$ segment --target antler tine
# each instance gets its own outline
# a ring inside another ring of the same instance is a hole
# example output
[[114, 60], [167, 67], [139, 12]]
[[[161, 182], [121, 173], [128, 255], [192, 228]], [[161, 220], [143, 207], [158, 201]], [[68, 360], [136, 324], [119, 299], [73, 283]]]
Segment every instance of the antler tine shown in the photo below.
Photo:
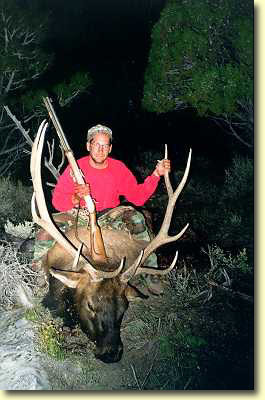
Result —
[[[144, 254], [141, 260], [141, 266], [149, 255], [155, 251], [159, 247], [164, 244], [172, 242], [177, 240], [183, 235], [187, 228], [188, 228], [189, 224], [186, 224], [184, 228], [177, 234], [173, 236], [169, 236], [168, 232], [171, 221], [174, 208], [176, 202], [187, 180], [190, 168], [192, 150], [190, 149], [184, 174], [178, 186], [173, 193], [172, 187], [169, 180], [168, 173], [165, 176], [165, 180], [169, 197], [167, 206], [163, 222], [159, 232], [155, 238], [148, 244], [144, 251]], [[165, 148], [165, 156], [167, 156], [167, 145]], [[141, 273], [139, 269], [137, 273]]]
[[178, 256], [178, 252], [177, 250], [174, 258], [171, 264], [168, 268], [163, 269], [159, 269], [151, 267], [142, 267], [137, 270], [135, 274], [136, 275], [145, 273], [151, 275], [166, 275], [175, 267], [177, 260]]
[[113, 278], [120, 274], [123, 268], [125, 260], [125, 256], [121, 261], [119, 267], [114, 270], [115, 271], [101, 271], [97, 270], [89, 263], [86, 264], [83, 268], [89, 273], [92, 278], [92, 281], [96, 282], [106, 278]]
[[78, 250], [74, 259], [73, 266], [73, 267], [74, 272], [78, 264], [81, 252], [82, 252], [83, 244], [82, 242], [79, 246]]
[[165, 154], [164, 159], [168, 159], [168, 151], [167, 144], [165, 144]]
[[[169, 199], [170, 198], [171, 198], [173, 194], [173, 191], [171, 183], [169, 177], [169, 172], [166, 172], [166, 174], [164, 176], [165, 183]], [[164, 159], [168, 159], [168, 151], [167, 144], [165, 144], [165, 154]]]
[[46, 131], [48, 124], [45, 119], [41, 122], [41, 123], [38, 129], [37, 134], [32, 146], [32, 150], [30, 162], [30, 170], [33, 183], [34, 184], [35, 169], [36, 161], [36, 157], [37, 147], [41, 133], [42, 133], [44, 129]]
[[144, 250], [143, 249], [140, 253], [140, 254], [133, 264], [133, 265], [129, 267], [127, 271], [124, 272], [120, 277], [120, 281], [124, 283], [126, 283], [135, 275], [138, 268], [139, 267], [142, 260], [143, 254], [144, 254]]
[[[115, 270], [110, 272], [106, 272], [97, 270], [93, 267], [91, 263], [88, 262], [88, 259], [83, 267], [90, 275], [92, 279], [93, 282], [101, 281], [102, 279], [107, 278], [113, 278], [120, 274], [121, 270], [122, 270], [124, 265], [125, 257], [121, 260], [119, 267]], [[76, 254], [73, 265], [73, 270], [75, 271], [78, 264], [83, 245], [83, 243], [81, 243]]]
[[189, 152], [188, 158], [184, 174], [181, 181], [176, 190], [174, 193], [174, 201], [175, 203], [177, 199], [181, 192], [183, 188], [186, 183], [189, 173], [191, 161], [192, 149], [190, 149]]
[[174, 192], [172, 190], [172, 195], [169, 196], [168, 204], [162, 225], [160, 231], [162, 231], [166, 234], [168, 231], [171, 221], [172, 216], [174, 209], [175, 204], [187, 180], [190, 168], [191, 160], [192, 149], [190, 149], [184, 174], [181, 181]]

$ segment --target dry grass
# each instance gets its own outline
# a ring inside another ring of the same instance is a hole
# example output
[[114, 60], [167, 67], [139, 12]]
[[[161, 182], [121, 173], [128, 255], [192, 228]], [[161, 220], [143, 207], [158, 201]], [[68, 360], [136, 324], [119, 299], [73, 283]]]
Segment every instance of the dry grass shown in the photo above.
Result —
[[10, 309], [19, 303], [29, 307], [31, 306], [34, 297], [39, 291], [39, 279], [40, 275], [31, 269], [31, 266], [27, 259], [15, 249], [11, 243], [1, 241], [0, 246], [0, 308], [5, 309]]

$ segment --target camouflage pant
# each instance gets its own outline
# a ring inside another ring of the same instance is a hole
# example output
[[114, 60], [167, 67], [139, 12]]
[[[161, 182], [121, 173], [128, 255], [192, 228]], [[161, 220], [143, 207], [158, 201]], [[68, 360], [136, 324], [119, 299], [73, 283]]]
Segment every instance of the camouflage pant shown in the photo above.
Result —
[[[97, 216], [98, 225], [103, 228], [106, 227], [113, 229], [128, 231], [135, 239], [149, 241], [153, 238], [153, 234], [150, 228], [148, 228], [144, 215], [130, 206], [119, 206], [106, 212], [102, 215]], [[71, 210], [63, 213], [57, 213], [53, 214], [53, 218], [60, 230], [66, 233], [72, 226], [76, 218], [78, 218], [78, 226], [87, 226], [87, 217], [81, 208], [78, 212], [75, 208]], [[51, 236], [42, 229], [39, 229], [36, 235], [34, 250], [33, 265], [36, 267], [40, 267], [42, 256], [52, 247], [55, 242]], [[158, 267], [156, 254], [152, 253], [145, 262], [146, 266]]]

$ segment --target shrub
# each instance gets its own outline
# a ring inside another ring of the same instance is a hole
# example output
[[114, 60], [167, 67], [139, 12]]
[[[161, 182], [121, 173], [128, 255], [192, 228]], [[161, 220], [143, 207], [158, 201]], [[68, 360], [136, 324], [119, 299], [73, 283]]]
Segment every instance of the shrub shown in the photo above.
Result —
[[205, 275], [209, 278], [216, 280], [217, 282], [228, 275], [234, 279], [241, 277], [242, 278], [250, 275], [254, 271], [248, 261], [248, 258], [246, 253], [246, 249], [240, 250], [237, 254], [233, 255], [229, 252], [226, 252], [222, 249], [216, 245], [208, 246], [208, 251], [202, 250], [209, 256], [210, 266], [209, 272]]
[[234, 254], [228, 251], [225, 251], [217, 245], [208, 245], [208, 249], [201, 249], [207, 256], [201, 271], [197, 272], [191, 265], [186, 266], [184, 260], [180, 265], [181, 269], [171, 271], [168, 276], [172, 292], [172, 297], [178, 306], [186, 308], [196, 305], [200, 305], [211, 300], [214, 297], [216, 288], [223, 290], [225, 295], [239, 296], [246, 299], [251, 300], [248, 293], [242, 293], [236, 292], [239, 288], [249, 292], [251, 289], [248, 283], [252, 284], [253, 272], [252, 264], [249, 261], [247, 254], [246, 249], [240, 250]]
[[57, 360], [63, 360], [66, 358], [66, 354], [63, 348], [64, 346], [64, 338], [62, 332], [62, 327], [63, 321], [59, 318], [53, 319], [49, 310], [45, 309], [42, 304], [37, 304], [34, 308], [28, 309], [25, 312], [24, 317], [28, 320], [33, 322], [37, 328], [38, 336], [38, 346], [40, 351], [44, 353]]
[[32, 238], [34, 237], [33, 232], [33, 230], [34, 222], [30, 221], [24, 221], [23, 223], [15, 224], [14, 224], [8, 220], [7, 219], [7, 223], [4, 226], [5, 232], [11, 235], [18, 237], [22, 239]]
[[[226, 200], [230, 202], [237, 202], [237, 207], [244, 206], [253, 207], [253, 200], [252, 202], [254, 191], [254, 172], [253, 163], [250, 159], [237, 156], [233, 159], [231, 167], [225, 172], [225, 180], [224, 187], [223, 200]], [[246, 204], [242, 204], [242, 199]], [[238, 204], [240, 198], [241, 202]]]
[[36, 272], [32, 271], [28, 262], [17, 251], [10, 242], [5, 244], [2, 242], [0, 245], [0, 308], [7, 309], [11, 308], [19, 302], [23, 302], [26, 305], [30, 304], [34, 293], [36, 294], [39, 290], [39, 286], [37, 281], [38, 277]]
[[13, 181], [9, 178], [0, 177], [0, 227], [1, 229], [8, 220], [13, 223], [20, 223], [26, 220], [31, 220], [31, 204], [32, 188], [30, 187], [23, 186], [20, 181], [17, 182]]
[[55, 321], [51, 320], [40, 323], [42, 324], [39, 327], [39, 345], [41, 351], [58, 360], [65, 360], [65, 353], [63, 349], [63, 336], [61, 332], [60, 333], [60, 328], [58, 324], [57, 325]]
[[247, 249], [248, 255], [252, 257], [253, 250], [254, 220], [254, 214], [253, 161], [242, 157], [235, 157], [232, 162], [231, 166], [226, 170], [223, 183], [215, 184], [204, 177], [196, 177], [196, 180], [190, 179], [189, 183], [185, 189], [182, 199], [178, 206], [182, 210], [176, 214], [177, 220], [181, 222], [190, 221], [191, 227], [204, 241], [211, 244], [215, 243], [222, 248], [233, 249]]
[[225, 241], [230, 247], [247, 248], [249, 256], [253, 257], [254, 216], [254, 178], [253, 161], [247, 158], [235, 157], [230, 168], [225, 173], [225, 180], [222, 189], [220, 199], [218, 206], [220, 210], [219, 214], [223, 221], [220, 221], [218, 232], [216, 238], [223, 248], [221, 241]]

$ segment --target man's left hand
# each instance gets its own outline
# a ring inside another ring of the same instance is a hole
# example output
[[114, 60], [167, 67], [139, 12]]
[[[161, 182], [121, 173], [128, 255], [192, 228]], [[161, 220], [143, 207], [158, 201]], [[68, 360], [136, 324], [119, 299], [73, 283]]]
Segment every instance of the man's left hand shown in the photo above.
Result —
[[171, 168], [171, 164], [170, 160], [166, 159], [162, 159], [164, 160], [158, 160], [158, 162], [154, 171], [153, 174], [157, 176], [163, 176], [168, 172], [170, 172]]

